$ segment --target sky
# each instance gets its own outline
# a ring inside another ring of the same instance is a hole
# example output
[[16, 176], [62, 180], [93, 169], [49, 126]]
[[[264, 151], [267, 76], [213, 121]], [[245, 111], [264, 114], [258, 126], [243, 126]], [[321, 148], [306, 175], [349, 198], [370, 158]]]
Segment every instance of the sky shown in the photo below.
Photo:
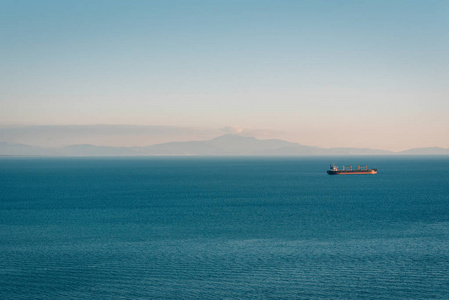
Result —
[[[119, 1], [111, 0], [32, 0], [0, 0], [0, 126], [3, 130], [24, 127], [37, 131], [51, 127], [106, 125], [139, 130], [151, 128], [145, 136], [129, 133], [122, 145], [147, 145], [166, 141], [203, 139], [226, 133], [253, 135], [260, 138], [278, 138], [307, 145], [323, 147], [364, 147], [397, 151], [418, 147], [449, 147], [449, 0], [376, 0], [306, 1], [276, 0], [172, 0]], [[113, 141], [98, 135], [97, 144], [120, 145], [120, 138]], [[56, 136], [32, 142], [43, 145], [52, 138], [54, 144], [65, 144]], [[26, 142], [31, 140], [17, 136], [13, 141]], [[95, 143], [95, 136], [91, 135], [88, 143]]]

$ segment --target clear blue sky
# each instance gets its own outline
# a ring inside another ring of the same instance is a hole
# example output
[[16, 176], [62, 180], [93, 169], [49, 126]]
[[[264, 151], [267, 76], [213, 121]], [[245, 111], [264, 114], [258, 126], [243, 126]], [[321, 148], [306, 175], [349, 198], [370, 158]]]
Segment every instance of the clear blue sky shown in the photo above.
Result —
[[35, 124], [115, 124], [160, 125], [203, 128], [242, 127], [248, 131], [266, 129], [266, 135], [317, 146], [356, 146], [400, 150], [412, 147], [438, 146], [449, 147], [449, 0], [363, 1], [270, 1], [220, 0], [198, 1], [79, 1], [39, 1], [0, 0], [0, 125]]

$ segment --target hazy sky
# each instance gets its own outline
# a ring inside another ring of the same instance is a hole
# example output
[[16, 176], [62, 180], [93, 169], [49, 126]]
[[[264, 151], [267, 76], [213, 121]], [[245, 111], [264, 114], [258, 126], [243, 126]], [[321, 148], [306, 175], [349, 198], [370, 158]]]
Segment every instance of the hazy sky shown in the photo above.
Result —
[[[118, 124], [189, 128], [212, 132], [228, 126], [254, 133], [260, 137], [273, 137], [320, 147], [367, 147], [394, 150], [431, 146], [449, 147], [449, 1], [414, 0], [292, 1], [239, 0], [177, 1], [165, 0], [125, 1], [65, 0], [43, 1], [0, 0], [0, 126]], [[156, 140], [145, 142], [135, 140], [137, 144], [150, 144]]]

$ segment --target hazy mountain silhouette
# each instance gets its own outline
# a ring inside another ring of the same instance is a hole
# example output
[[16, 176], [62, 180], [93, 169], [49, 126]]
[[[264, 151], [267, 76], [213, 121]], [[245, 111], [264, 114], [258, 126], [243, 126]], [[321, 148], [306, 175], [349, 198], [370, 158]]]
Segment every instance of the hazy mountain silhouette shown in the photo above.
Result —
[[425, 148], [415, 148], [399, 152], [398, 154], [407, 155], [449, 155], [449, 149], [438, 147], [429, 147]]
[[236, 135], [228, 134], [206, 141], [180, 142], [165, 143], [151, 146], [138, 148], [139, 151], [148, 155], [161, 155], [165, 154], [174, 155], [283, 155], [289, 155], [293, 154], [300, 155], [312, 154], [314, 150], [320, 149], [316, 147], [305, 146], [298, 144], [275, 139], [261, 140], [251, 137], [245, 137]]
[[420, 148], [404, 151], [397, 153], [389, 151], [365, 148], [321, 148], [312, 146], [308, 146], [276, 139], [261, 140], [253, 137], [247, 137], [229, 134], [205, 141], [173, 142], [153, 145], [145, 147], [120, 147], [98, 146], [85, 144], [79, 145], [73, 145], [56, 148], [48, 148], [32, 146], [21, 144], [13, 144], [0, 142], [0, 155], [31, 155], [54, 156], [168, 156], [172, 155], [183, 156], [234, 156], [238, 155], [273, 156], [286, 156], [343, 155], [391, 155], [395, 154], [412, 155], [438, 155], [445, 154], [449, 155], [449, 149], [441, 148]]
[[0, 155], [22, 156], [25, 155], [50, 155], [47, 153], [51, 153], [51, 149], [49, 148], [44, 148], [22, 144], [17, 144], [12, 143], [0, 142]]
[[389, 151], [368, 149], [344, 148], [336, 148], [326, 149], [312, 146], [308, 146], [276, 139], [261, 140], [253, 137], [245, 137], [236, 135], [228, 134], [206, 141], [184, 142], [178, 142], [161, 144], [145, 147], [138, 148], [138, 151], [147, 155], [162, 155], [166, 154], [171, 155], [249, 155], [272, 156], [331, 155], [368, 155], [393, 154]]
[[0, 142], [0, 155], [17, 156], [28, 156], [32, 155], [45, 156], [132, 156], [138, 154], [133, 149], [124, 147], [114, 147], [90, 145], [85, 144], [83, 145], [73, 145], [61, 147], [47, 147], [49, 148], [32, 146], [21, 144], [15, 144]]

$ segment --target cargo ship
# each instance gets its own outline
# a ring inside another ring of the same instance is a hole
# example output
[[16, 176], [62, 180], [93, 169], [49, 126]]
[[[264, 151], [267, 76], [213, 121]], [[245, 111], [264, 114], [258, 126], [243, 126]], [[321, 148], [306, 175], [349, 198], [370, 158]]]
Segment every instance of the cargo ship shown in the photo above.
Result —
[[333, 162], [330, 166], [330, 169], [326, 172], [330, 175], [345, 175], [354, 174], [352, 175], [361, 174], [377, 174], [377, 170], [376, 168], [372, 169], [368, 169], [367, 165], [364, 167], [357, 166], [359, 167], [357, 169], [353, 169], [351, 165], [348, 169], [344, 165], [342, 169], [338, 169], [338, 168]]

